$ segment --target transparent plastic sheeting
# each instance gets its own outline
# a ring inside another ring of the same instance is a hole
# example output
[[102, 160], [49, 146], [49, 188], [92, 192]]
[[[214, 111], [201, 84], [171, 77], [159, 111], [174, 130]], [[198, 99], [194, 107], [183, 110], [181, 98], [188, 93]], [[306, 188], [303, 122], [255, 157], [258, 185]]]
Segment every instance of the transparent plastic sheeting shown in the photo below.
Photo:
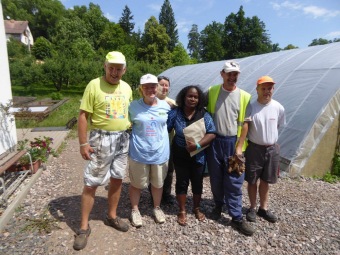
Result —
[[[306, 161], [333, 122], [338, 121], [336, 117], [339, 113], [340, 91], [340, 43], [333, 43], [317, 46], [300, 49], [289, 50], [248, 57], [234, 60], [241, 65], [241, 73], [236, 85], [252, 94], [252, 100], [256, 100], [256, 80], [263, 75], [270, 75], [276, 83], [273, 98], [278, 101], [285, 107], [287, 124], [279, 132], [279, 139], [282, 161], [287, 162], [287, 165], [293, 164], [297, 169], [302, 169]], [[189, 85], [200, 85], [205, 92], [210, 86], [223, 83], [220, 73], [225, 61], [218, 61], [198, 64], [173, 67], [160, 74], [170, 78], [171, 84], [170, 97], [175, 99], [182, 87]]]

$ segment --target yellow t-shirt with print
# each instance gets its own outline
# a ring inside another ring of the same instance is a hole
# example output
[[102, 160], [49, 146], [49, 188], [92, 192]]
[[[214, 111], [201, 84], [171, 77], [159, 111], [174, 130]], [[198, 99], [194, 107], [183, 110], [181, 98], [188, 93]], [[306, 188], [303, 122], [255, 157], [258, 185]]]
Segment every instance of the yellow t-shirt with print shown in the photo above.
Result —
[[91, 128], [109, 131], [124, 131], [130, 127], [130, 122], [128, 116], [128, 109], [129, 105], [132, 100], [132, 91], [130, 86], [125, 82], [121, 80], [119, 84], [115, 85], [109, 84], [101, 77], [90, 81], [86, 88], [81, 102], [80, 109], [90, 113]]

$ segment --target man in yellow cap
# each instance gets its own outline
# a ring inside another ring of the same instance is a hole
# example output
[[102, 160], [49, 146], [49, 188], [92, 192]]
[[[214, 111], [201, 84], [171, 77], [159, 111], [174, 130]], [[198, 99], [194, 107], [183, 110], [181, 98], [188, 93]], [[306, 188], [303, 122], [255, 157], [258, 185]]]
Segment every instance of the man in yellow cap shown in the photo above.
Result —
[[[117, 216], [117, 208], [120, 197], [122, 182], [126, 172], [129, 141], [129, 135], [126, 131], [130, 126], [128, 115], [128, 109], [129, 105], [132, 100], [132, 91], [129, 85], [125, 82], [121, 80], [126, 71], [126, 62], [125, 57], [122, 53], [115, 51], [107, 53], [104, 65], [105, 75], [90, 81], [86, 88], [81, 102], [78, 123], [78, 130], [80, 153], [83, 159], [89, 161], [84, 170], [84, 186], [81, 198], [81, 218], [80, 229], [77, 231], [73, 247], [76, 250], [80, 250], [86, 247], [88, 237], [91, 232], [89, 224], [89, 216], [94, 204], [95, 194], [97, 187], [104, 185], [109, 181], [110, 182], [108, 194], [108, 213], [104, 223], [120, 231], [127, 232], [129, 227], [127, 223]], [[89, 119], [90, 120], [91, 128], [89, 139], [87, 139], [87, 124]]]
[[[277, 221], [277, 216], [268, 210], [269, 190], [269, 184], [273, 184], [277, 182], [279, 171], [280, 149], [277, 143], [278, 137], [278, 129], [285, 124], [285, 114], [284, 107], [278, 102], [272, 98], [275, 82], [270, 76], [263, 76], [258, 79], [256, 88], [258, 97], [257, 100], [248, 105], [244, 122], [240, 138], [236, 147], [236, 154], [242, 154], [242, 146], [247, 136], [248, 138], [248, 146], [245, 152], [246, 164], [246, 170], [245, 179], [248, 183], [248, 192], [250, 203], [250, 208], [246, 215], [246, 219], [251, 222], [256, 222], [256, 215], [268, 221], [273, 223]], [[259, 190], [260, 206], [256, 214], [256, 204], [258, 190]], [[258, 179], [260, 179], [258, 186]]]

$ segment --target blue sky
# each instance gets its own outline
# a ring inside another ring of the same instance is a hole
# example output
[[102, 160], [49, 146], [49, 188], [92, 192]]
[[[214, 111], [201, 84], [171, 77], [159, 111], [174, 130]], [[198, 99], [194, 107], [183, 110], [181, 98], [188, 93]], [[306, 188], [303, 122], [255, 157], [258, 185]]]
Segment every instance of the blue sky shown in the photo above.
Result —
[[[256, 16], [265, 23], [267, 32], [270, 36], [272, 43], [278, 43], [282, 49], [290, 43], [300, 48], [306, 48], [311, 43], [313, 39], [320, 38], [331, 40], [335, 38], [340, 38], [340, 0], [294, 0], [284, 1], [274, 0], [273, 1], [255, 0], [169, 0], [174, 12], [180, 39], [186, 49], [188, 42], [187, 36], [193, 24], [198, 25], [198, 30], [200, 31], [213, 21], [224, 23], [225, 19], [231, 12], [237, 13], [242, 4], [246, 17]], [[139, 28], [143, 31], [145, 22], [153, 15], [158, 19], [163, 0], [154, 0], [149, 1], [129, 0], [124, 1], [118, 0], [60, 0], [66, 8], [71, 8], [76, 5], [84, 5], [88, 6], [90, 2], [98, 4], [106, 17], [113, 22], [117, 22], [121, 16], [125, 5], [129, 7], [134, 17], [135, 31]]]

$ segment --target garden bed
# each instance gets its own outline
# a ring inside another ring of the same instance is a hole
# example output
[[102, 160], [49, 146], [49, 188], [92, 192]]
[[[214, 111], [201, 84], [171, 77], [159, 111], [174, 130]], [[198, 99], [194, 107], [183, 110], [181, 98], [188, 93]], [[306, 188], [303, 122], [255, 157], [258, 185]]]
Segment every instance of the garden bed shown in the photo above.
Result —
[[16, 118], [21, 119], [31, 119], [38, 120], [40, 121], [44, 119], [53, 111], [63, 104], [68, 101], [68, 99], [58, 100], [53, 100], [48, 98], [40, 100], [32, 100], [32, 97], [14, 97], [13, 100], [13, 106], [12, 111]]

